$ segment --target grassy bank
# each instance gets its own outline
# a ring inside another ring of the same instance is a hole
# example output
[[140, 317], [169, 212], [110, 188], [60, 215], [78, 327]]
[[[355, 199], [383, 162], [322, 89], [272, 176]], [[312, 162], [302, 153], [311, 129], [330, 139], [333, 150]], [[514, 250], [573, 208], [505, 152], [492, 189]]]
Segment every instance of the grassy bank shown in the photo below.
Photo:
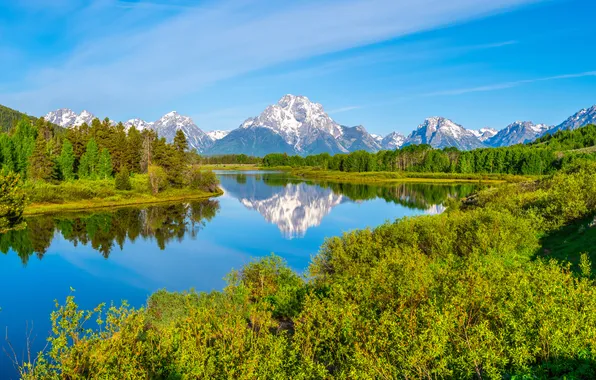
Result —
[[348, 172], [324, 170], [309, 168], [292, 169], [292, 174], [300, 178], [344, 182], [369, 183], [392, 182], [475, 182], [491, 183], [514, 182], [520, 182], [537, 178], [533, 177], [503, 174], [471, 174], [449, 173], [428, 173], [406, 172]]
[[196, 189], [186, 188], [168, 188], [156, 195], [149, 190], [147, 175], [136, 175], [131, 178], [132, 189], [128, 191], [115, 190], [114, 180], [80, 180], [53, 184], [42, 182], [27, 182], [23, 188], [29, 197], [30, 204], [25, 208], [25, 215], [32, 215], [62, 211], [72, 211], [125, 206], [201, 199], [221, 195], [221, 191], [215, 192], [208, 192]]

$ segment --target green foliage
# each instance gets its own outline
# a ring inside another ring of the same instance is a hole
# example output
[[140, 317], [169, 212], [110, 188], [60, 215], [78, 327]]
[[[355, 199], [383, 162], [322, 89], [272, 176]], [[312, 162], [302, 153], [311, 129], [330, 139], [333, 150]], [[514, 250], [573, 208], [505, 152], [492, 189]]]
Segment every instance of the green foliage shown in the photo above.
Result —
[[8, 173], [5, 175], [0, 175], [0, 233], [20, 226], [22, 221], [22, 216], [27, 202], [27, 198], [24, 191], [20, 187], [20, 179], [18, 174]]
[[218, 189], [219, 180], [218, 179], [214, 172], [202, 170], [200, 167], [192, 166], [188, 171], [187, 177], [187, 181], [190, 187], [195, 189], [199, 189], [208, 192], [216, 192]]
[[125, 166], [124, 168], [119, 171], [115, 178], [115, 186], [116, 190], [125, 190], [127, 191], [132, 189], [132, 185], [130, 180], [130, 176], [128, 171]]
[[17, 125], [19, 121], [25, 120], [35, 122], [37, 119], [22, 113], [0, 105], [0, 132], [8, 132]]
[[58, 162], [62, 175], [65, 180], [69, 181], [74, 179], [74, 169], [75, 159], [73, 147], [72, 143], [68, 140], [65, 140], [63, 143], [60, 155], [58, 158]]
[[112, 160], [109, 152], [105, 147], [101, 151], [98, 161], [97, 172], [98, 170], [98, 177], [101, 179], [107, 179], [112, 177], [112, 173], [113, 169], [112, 164]]
[[156, 194], [163, 190], [167, 187], [168, 183], [168, 179], [166, 171], [162, 167], [155, 165], [151, 165], [148, 169], [148, 184], [151, 191]]
[[38, 180], [50, 180], [53, 170], [53, 162], [51, 159], [48, 149], [47, 143], [42, 133], [38, 133], [33, 151], [29, 158], [29, 174], [30, 178]]
[[[596, 214], [596, 165], [584, 164], [538, 181], [485, 189], [442, 215], [407, 218], [372, 229], [355, 231], [327, 240], [309, 268], [307, 282], [290, 270], [279, 257], [271, 256], [254, 262], [229, 276], [225, 290], [208, 294], [156, 292], [149, 300], [147, 309], [134, 309], [124, 306], [103, 311], [102, 306], [90, 313], [79, 310], [71, 297], [52, 315], [54, 325], [49, 353], [39, 355], [36, 365], [24, 364], [23, 378], [147, 378], [581, 378], [596, 378], [596, 287], [588, 255], [579, 256], [577, 272], [567, 264], [535, 256], [540, 250], [541, 238], [576, 220]], [[82, 331], [82, 321], [98, 318], [101, 329]]]
[[[347, 172], [365, 172], [384, 171], [388, 172], [403, 171], [422, 173], [463, 173], [529, 175], [540, 175], [551, 174], [562, 168], [572, 166], [575, 162], [589, 160], [596, 161], [596, 126], [591, 125], [572, 131], [557, 132], [554, 136], [548, 135], [529, 145], [519, 145], [501, 148], [485, 148], [462, 152], [454, 148], [434, 149], [428, 145], [410, 145], [397, 150], [372, 153], [358, 151], [331, 157], [326, 153], [304, 157], [277, 153], [266, 155], [263, 159], [263, 165], [267, 167], [289, 166], [294, 167], [310, 167]], [[557, 153], [562, 150], [569, 151], [564, 154]]]
[[98, 146], [95, 139], [91, 138], [88, 142], [85, 149], [85, 153], [81, 157], [79, 167], [79, 178], [86, 179], [95, 179], [98, 177], [99, 161], [99, 155]]

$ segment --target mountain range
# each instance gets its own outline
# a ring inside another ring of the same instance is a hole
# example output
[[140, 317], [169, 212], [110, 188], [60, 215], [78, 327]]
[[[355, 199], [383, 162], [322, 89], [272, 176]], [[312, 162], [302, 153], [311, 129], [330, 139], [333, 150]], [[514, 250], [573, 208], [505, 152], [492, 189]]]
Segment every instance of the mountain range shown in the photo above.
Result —
[[[172, 111], [152, 123], [139, 119], [132, 119], [123, 123], [126, 128], [149, 129], [153, 130], [160, 136], [171, 142], [177, 130], [183, 130], [191, 148], [205, 155], [242, 154], [261, 156], [270, 153], [282, 153], [304, 155], [323, 153], [337, 154], [363, 150], [374, 152], [384, 149], [392, 150], [405, 146], [419, 144], [428, 144], [436, 148], [455, 147], [461, 150], [467, 150], [485, 147], [500, 147], [530, 142], [547, 133], [578, 128], [587, 124], [596, 123], [596, 106], [581, 110], [558, 125], [552, 126], [525, 121], [517, 121], [498, 131], [491, 128], [484, 128], [477, 130], [467, 129], [445, 117], [428, 117], [407, 136], [394, 131], [385, 136], [371, 134], [361, 125], [352, 127], [339, 124], [328, 115], [321, 104], [313, 102], [304, 96], [285, 95], [275, 104], [269, 106], [258, 116], [249, 118], [237, 128], [230, 131], [217, 131], [205, 132], [195, 124], [191, 118]], [[60, 109], [49, 113], [45, 116], [46, 120], [63, 127], [68, 128], [90, 123], [96, 117], [86, 110], [78, 114], [69, 109]]]

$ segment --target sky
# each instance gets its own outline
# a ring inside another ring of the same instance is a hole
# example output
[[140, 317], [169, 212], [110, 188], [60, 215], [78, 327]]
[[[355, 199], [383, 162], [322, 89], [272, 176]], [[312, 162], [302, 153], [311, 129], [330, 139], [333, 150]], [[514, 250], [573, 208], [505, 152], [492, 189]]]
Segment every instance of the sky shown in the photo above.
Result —
[[235, 129], [248, 117], [255, 116], [286, 94], [303, 95], [320, 104], [340, 125], [364, 125], [369, 132], [383, 135], [395, 131], [407, 134], [429, 116], [444, 116], [469, 129], [488, 127], [499, 129], [518, 119], [554, 125], [581, 109], [596, 104], [596, 59], [594, 17], [596, 13], [596, 0], [304, 0], [300, 1], [242, 0], [195, 1], [187, 0], [0, 0], [0, 104], [38, 117], [58, 108], [86, 109], [98, 116], [124, 121], [136, 117], [152, 122], [171, 110], [190, 116], [202, 130]]

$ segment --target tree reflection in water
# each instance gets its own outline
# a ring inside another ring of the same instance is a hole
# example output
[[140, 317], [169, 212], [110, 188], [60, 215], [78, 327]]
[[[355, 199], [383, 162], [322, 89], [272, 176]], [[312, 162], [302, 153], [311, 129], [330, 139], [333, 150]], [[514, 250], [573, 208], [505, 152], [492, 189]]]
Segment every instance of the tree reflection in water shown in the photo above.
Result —
[[79, 244], [90, 245], [107, 259], [116, 245], [121, 249], [127, 239], [133, 242], [138, 238], [155, 240], [160, 249], [164, 250], [167, 244], [174, 239], [180, 241], [186, 236], [193, 238], [219, 212], [219, 202], [214, 200], [151, 206], [140, 208], [123, 208], [112, 211], [104, 210], [87, 213], [79, 213], [48, 215], [26, 218], [27, 228], [19, 231], [13, 231], [0, 235], [0, 252], [7, 254], [9, 250], [15, 251], [26, 266], [31, 256], [35, 254], [41, 259], [49, 247], [57, 232], [75, 246]]

